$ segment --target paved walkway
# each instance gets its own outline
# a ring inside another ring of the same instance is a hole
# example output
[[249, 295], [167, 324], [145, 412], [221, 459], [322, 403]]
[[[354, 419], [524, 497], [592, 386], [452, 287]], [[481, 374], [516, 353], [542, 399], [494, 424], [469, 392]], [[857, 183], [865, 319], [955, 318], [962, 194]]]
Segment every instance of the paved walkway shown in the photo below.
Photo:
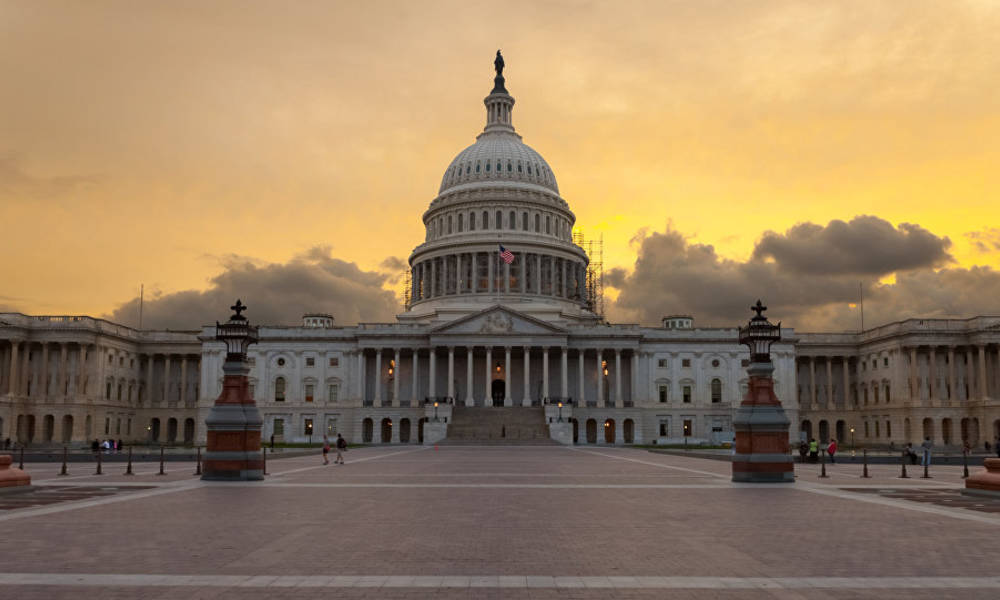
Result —
[[319, 593], [349, 598], [843, 598], [996, 598], [1000, 593], [1000, 574], [990, 557], [1000, 555], [1000, 515], [968, 503], [953, 505], [932, 498], [959, 497], [961, 466], [932, 469], [933, 479], [897, 479], [898, 470], [888, 465], [869, 466], [873, 479], [860, 479], [860, 465], [828, 465], [828, 478], [820, 480], [818, 465], [801, 469], [794, 485], [731, 484], [727, 462], [612, 448], [443, 446], [438, 450], [415, 447], [353, 449], [346, 466], [322, 466], [320, 456], [270, 461], [267, 481], [235, 484], [202, 482], [193, 476], [194, 463], [168, 463], [166, 476], [146, 467], [130, 478], [112, 470], [96, 477], [86, 465], [71, 465], [70, 477], [58, 477], [58, 464], [27, 465], [38, 484], [66, 496], [66, 500], [0, 510], [5, 551], [0, 573], [0, 598], [57, 598], [290, 598]]

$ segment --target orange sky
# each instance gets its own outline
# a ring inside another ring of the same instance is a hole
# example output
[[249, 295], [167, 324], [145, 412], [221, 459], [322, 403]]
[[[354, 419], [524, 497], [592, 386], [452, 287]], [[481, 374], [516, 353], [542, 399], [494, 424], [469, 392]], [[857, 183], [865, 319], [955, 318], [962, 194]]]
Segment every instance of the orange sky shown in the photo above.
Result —
[[388, 256], [404, 257], [424, 238], [420, 215], [435, 195], [445, 167], [484, 125], [483, 97], [491, 90], [493, 54], [503, 48], [508, 88], [517, 100], [513, 122], [526, 142], [547, 158], [585, 234], [605, 236], [605, 265], [632, 268], [636, 232], [673, 227], [729, 257], [744, 260], [763, 231], [872, 213], [895, 223], [912, 222], [951, 239], [958, 264], [1000, 266], [1000, 253], [977, 251], [967, 234], [1000, 224], [1000, 91], [1000, 3], [992, 2], [538, 2], [65, 2], [0, 0], [0, 306], [47, 314], [102, 314], [135, 295], [140, 283], [162, 292], [204, 288], [229, 254], [280, 263], [316, 245], [330, 244], [334, 256], [373, 270]]

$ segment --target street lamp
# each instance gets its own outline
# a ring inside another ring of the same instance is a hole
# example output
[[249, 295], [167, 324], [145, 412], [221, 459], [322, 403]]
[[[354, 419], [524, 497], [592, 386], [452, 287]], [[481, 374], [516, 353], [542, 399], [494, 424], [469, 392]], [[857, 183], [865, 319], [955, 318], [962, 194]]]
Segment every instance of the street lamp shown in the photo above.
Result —
[[562, 410], [562, 406], [563, 406], [562, 402], [559, 402], [558, 405], [559, 411], [558, 418], [558, 422], [562, 422], [562, 418], [561, 416]]
[[771, 344], [781, 340], [781, 322], [776, 325], [772, 324], [761, 314], [767, 309], [758, 298], [757, 304], [750, 308], [757, 313], [750, 321], [746, 327], [739, 327], [739, 344], [748, 346], [751, 356], [750, 363], [771, 364], [770, 351]]
[[434, 420], [436, 423], [439, 419], [438, 418], [438, 403], [436, 400], [434, 403], [434, 410], [435, 408], [434, 415]]
[[855, 447], [855, 440], [854, 436], [855, 432], [855, 428], [851, 426], [850, 431], [851, 437], [852, 455], [853, 455]]

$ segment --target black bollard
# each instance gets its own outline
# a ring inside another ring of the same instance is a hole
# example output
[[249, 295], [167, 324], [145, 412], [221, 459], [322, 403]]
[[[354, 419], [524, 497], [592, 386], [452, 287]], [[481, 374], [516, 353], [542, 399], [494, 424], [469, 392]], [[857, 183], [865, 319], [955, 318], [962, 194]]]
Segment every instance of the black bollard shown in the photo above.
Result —
[[66, 446], [64, 446], [63, 460], [61, 470], [58, 476], [67, 476], [68, 474], [67, 466], [68, 450]]
[[197, 455], [196, 460], [196, 471], [193, 475], [199, 476], [202, 474], [201, 463], [201, 458], [200, 447], [196, 447], [196, 451]]
[[163, 476], [161, 475], [165, 475], [164, 466], [164, 447], [166, 446], [161, 445], [160, 458], [160, 466], [158, 475]]
[[963, 451], [963, 474], [962, 478], [964, 479], [969, 477], [968, 462], [968, 453]]
[[125, 474], [127, 476], [134, 476], [132, 462], [132, 446], [130, 445], [128, 449], [128, 457], [127, 468]]
[[821, 449], [820, 457], [821, 467], [821, 471], [820, 478], [828, 478], [826, 471], [826, 464], [825, 459], [826, 451]]
[[95, 475], [102, 475], [102, 454], [100, 450], [99, 450], [96, 456], [97, 458], [97, 465]]
[[262, 447], [262, 473], [263, 475], [267, 475], [266, 466], [266, 447]]
[[870, 478], [868, 469], [867, 456], [867, 450], [863, 448], [863, 471], [862, 478]]
[[924, 470], [923, 475], [920, 477], [926, 479], [932, 478], [929, 475], [929, 461], [926, 461], [924, 465]]
[[909, 478], [906, 467], [907, 454], [904, 452], [901, 456], [901, 474], [898, 478]]
[[20, 449], [19, 467], [18, 468], [22, 470], [24, 469], [24, 445], [22, 445]]

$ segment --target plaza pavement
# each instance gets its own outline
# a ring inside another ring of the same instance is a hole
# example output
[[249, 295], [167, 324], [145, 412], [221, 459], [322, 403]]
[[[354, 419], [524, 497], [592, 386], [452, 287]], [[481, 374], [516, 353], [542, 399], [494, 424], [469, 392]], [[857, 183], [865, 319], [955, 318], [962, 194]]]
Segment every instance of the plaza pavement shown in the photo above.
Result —
[[[871, 465], [872, 479], [860, 479], [861, 465], [827, 465], [828, 479], [819, 479], [819, 465], [797, 465], [798, 482], [792, 485], [732, 484], [726, 462], [615, 447], [367, 447], [348, 451], [346, 466], [323, 466], [319, 456], [270, 460], [266, 482], [206, 483], [194, 477], [194, 463], [167, 463], [164, 477], [153, 463], [136, 465], [136, 476], [123, 476], [124, 465], [105, 464], [105, 475], [93, 476], [93, 465], [70, 464], [70, 477], [58, 477], [59, 464], [26, 465], [41, 490], [8, 507], [13, 495], [0, 496], [0, 530], [3, 542], [0, 598], [262, 598], [336, 597], [349, 598], [1000, 598], [1000, 500], [969, 501], [959, 496], [961, 467], [935, 467], [927, 480], [911, 467], [909, 479], [898, 479], [898, 465]], [[30, 505], [30, 496], [63, 493], [70, 499]]]

